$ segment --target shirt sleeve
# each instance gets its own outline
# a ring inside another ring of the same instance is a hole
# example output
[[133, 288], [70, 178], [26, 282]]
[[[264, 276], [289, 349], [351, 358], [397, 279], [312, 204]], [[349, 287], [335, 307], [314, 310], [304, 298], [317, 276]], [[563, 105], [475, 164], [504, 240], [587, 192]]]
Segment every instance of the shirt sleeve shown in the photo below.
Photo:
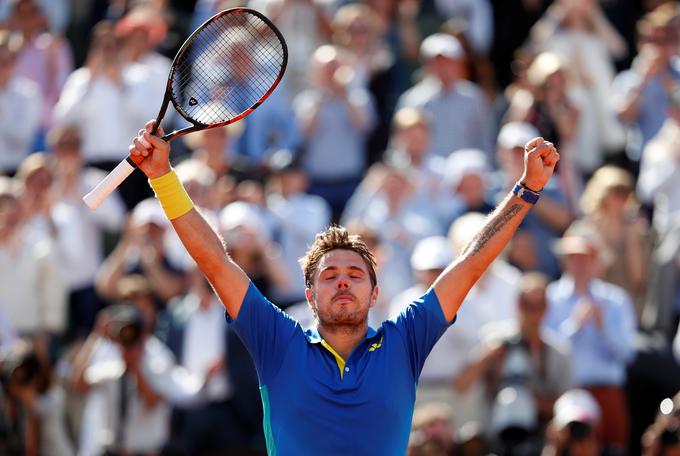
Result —
[[252, 357], [261, 382], [266, 384], [268, 379], [275, 375], [283, 361], [283, 354], [296, 333], [302, 330], [296, 321], [266, 299], [252, 282], [251, 282], [235, 321], [225, 312], [227, 321], [241, 339]]
[[433, 288], [430, 288], [427, 293], [407, 306], [400, 314], [395, 317], [395, 325], [405, 341], [414, 378], [418, 378], [427, 357], [435, 344], [443, 334], [455, 321], [456, 316], [450, 324], [445, 318], [441, 306]]

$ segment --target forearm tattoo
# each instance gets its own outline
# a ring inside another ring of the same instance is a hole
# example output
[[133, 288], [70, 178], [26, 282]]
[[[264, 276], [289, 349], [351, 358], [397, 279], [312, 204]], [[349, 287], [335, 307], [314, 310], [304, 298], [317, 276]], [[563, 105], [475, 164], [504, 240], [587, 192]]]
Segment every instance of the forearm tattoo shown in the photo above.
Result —
[[485, 225], [482, 229], [473, 239], [466, 249], [464, 254], [472, 256], [478, 254], [498, 232], [502, 230], [504, 226], [521, 212], [524, 206], [518, 203], [514, 203], [499, 214], [494, 214], [490, 220]]

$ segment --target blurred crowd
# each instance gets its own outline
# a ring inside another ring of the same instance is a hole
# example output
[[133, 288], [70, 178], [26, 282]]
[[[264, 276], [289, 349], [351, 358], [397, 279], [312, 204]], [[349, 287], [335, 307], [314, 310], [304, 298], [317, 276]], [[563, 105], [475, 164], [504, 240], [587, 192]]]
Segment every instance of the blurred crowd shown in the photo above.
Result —
[[[131, 140], [160, 107], [172, 57], [188, 34], [217, 11], [244, 4], [263, 12], [281, 29], [289, 48], [288, 69], [281, 85], [252, 115], [227, 127], [192, 134], [173, 142], [173, 164], [196, 205], [225, 240], [229, 253], [265, 295], [308, 327], [315, 322], [304, 300], [304, 283], [298, 262], [318, 231], [336, 222], [361, 235], [378, 257], [380, 297], [369, 318], [375, 327], [421, 295], [472, 238], [496, 204], [522, 176], [524, 144], [538, 135], [554, 142], [562, 155], [556, 173], [508, 247], [471, 290], [452, 327], [436, 345], [421, 374], [408, 455], [679, 455], [680, 449], [680, 5], [676, 1], [643, 0], [0, 0], [0, 455], [265, 455], [257, 376], [242, 342], [225, 325], [223, 308], [181, 244], [138, 170], [94, 212], [80, 199], [126, 155]], [[166, 131], [186, 126], [186, 119], [169, 113], [163, 122]]]

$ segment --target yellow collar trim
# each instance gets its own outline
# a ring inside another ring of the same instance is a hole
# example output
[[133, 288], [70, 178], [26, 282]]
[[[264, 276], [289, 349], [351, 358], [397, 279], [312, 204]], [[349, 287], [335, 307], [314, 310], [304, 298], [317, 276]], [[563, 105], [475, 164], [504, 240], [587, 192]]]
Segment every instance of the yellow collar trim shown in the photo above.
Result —
[[328, 344], [325, 340], [321, 340], [321, 345], [327, 349], [334, 357], [340, 372], [340, 376], [342, 380], [344, 372], [346, 361]]

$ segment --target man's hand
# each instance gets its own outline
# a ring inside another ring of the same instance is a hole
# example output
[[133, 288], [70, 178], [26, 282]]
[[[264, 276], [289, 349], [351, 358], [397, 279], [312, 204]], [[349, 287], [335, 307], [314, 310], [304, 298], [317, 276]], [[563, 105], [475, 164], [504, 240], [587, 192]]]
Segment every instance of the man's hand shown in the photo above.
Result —
[[560, 156], [552, 142], [546, 141], [543, 138], [539, 137], [528, 142], [525, 147], [524, 166], [524, 173], [520, 181], [530, 190], [538, 192], [545, 186], [551, 177], [555, 167], [560, 158]]
[[171, 169], [169, 159], [170, 146], [168, 142], [162, 140], [160, 137], [165, 135], [161, 126], [156, 133], [159, 136], [150, 135], [156, 120], [152, 120], [146, 123], [145, 130], [139, 130], [138, 136], [133, 140], [133, 144], [129, 146], [129, 152], [131, 157], [148, 178], [152, 179], [160, 177], [168, 173]]

